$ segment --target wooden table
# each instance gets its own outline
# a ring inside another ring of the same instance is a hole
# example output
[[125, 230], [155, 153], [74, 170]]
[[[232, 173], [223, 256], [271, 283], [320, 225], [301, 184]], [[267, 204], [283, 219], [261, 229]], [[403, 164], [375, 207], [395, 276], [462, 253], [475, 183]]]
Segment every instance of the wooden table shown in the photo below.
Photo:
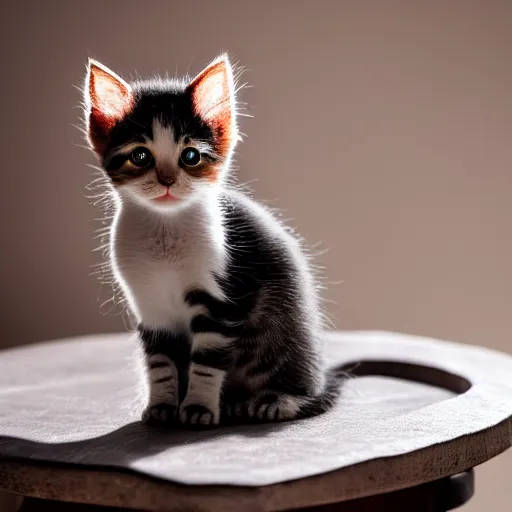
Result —
[[327, 334], [325, 350], [331, 363], [351, 370], [341, 402], [333, 412], [307, 420], [280, 424], [223, 427], [211, 432], [154, 429], [140, 424], [136, 393], [138, 378], [133, 366], [134, 341], [127, 335], [111, 335], [60, 341], [0, 352], [0, 490], [26, 496], [21, 511], [106, 510], [97, 506], [152, 511], [284, 511], [289, 510], [348, 511], [446, 511], [466, 503], [473, 493], [473, 467], [498, 455], [510, 446], [512, 435], [512, 357], [486, 349], [390, 333], [359, 332]]

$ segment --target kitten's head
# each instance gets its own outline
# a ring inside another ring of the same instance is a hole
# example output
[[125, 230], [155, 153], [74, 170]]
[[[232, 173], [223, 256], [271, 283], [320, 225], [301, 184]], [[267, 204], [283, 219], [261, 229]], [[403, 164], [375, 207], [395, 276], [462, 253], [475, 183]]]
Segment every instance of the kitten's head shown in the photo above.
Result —
[[238, 138], [235, 107], [235, 94], [232, 70], [227, 56], [223, 55], [215, 60], [190, 82], [166, 79], [153, 79], [129, 84], [106, 67], [93, 60], [89, 61], [84, 91], [86, 128], [90, 145], [101, 161], [103, 168], [121, 197], [131, 197], [151, 207], [161, 209], [175, 208], [197, 198], [220, 182], [227, 169], [234, 146]]

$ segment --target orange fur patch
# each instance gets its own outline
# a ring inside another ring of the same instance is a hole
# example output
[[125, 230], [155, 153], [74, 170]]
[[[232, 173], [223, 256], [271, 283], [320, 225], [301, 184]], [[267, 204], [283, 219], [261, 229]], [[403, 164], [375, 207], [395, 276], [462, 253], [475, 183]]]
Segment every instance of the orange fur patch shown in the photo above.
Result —
[[185, 171], [192, 176], [198, 178], [204, 178], [212, 182], [216, 182], [219, 177], [220, 173], [220, 169], [219, 165], [212, 165], [204, 164], [199, 166], [190, 168], [185, 168]]
[[220, 169], [216, 166], [211, 166], [205, 174], [205, 177], [211, 182], [215, 182], [219, 179]]

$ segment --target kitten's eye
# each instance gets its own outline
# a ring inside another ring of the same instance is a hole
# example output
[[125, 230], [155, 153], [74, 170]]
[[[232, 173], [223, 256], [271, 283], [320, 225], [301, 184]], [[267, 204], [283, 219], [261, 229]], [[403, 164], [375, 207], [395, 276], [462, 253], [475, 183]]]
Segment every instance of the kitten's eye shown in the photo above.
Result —
[[143, 147], [136, 147], [132, 152], [129, 159], [132, 164], [139, 168], [148, 167], [153, 163], [153, 157], [151, 153], [147, 148]]
[[201, 154], [196, 148], [192, 147], [187, 147], [181, 152], [180, 159], [183, 164], [188, 167], [192, 167], [196, 166], [200, 163], [201, 159]]

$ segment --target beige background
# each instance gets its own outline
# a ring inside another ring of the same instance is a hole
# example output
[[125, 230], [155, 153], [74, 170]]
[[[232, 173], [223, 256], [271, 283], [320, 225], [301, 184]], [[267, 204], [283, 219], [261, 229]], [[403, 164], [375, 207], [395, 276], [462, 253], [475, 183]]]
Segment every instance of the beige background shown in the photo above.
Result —
[[[512, 159], [510, 139], [512, 127], [512, 2], [508, 1], [262, 1], [87, 1], [21, 1], [5, 3], [0, 47], [2, 67], [1, 93], [2, 187], [1, 216], [1, 345], [6, 346], [71, 335], [124, 329], [122, 319], [107, 303], [101, 316], [99, 303], [110, 296], [89, 273], [97, 258], [93, 237], [98, 211], [89, 206], [85, 189], [92, 176], [85, 163], [95, 163], [73, 123], [78, 123], [80, 94], [72, 85], [81, 85], [87, 57], [94, 56], [125, 76], [136, 71], [143, 75], [161, 71], [196, 74], [219, 51], [227, 50], [248, 69], [243, 78], [255, 87], [242, 92], [254, 119], [241, 121], [247, 140], [238, 148], [241, 181], [253, 180], [257, 196], [284, 210], [308, 241], [330, 250], [320, 258], [330, 282], [344, 281], [329, 288], [329, 310], [339, 329], [385, 329], [439, 337], [511, 351], [512, 257], [511, 217]], [[477, 496], [464, 510], [510, 510], [512, 457], [509, 452], [477, 471]]]

